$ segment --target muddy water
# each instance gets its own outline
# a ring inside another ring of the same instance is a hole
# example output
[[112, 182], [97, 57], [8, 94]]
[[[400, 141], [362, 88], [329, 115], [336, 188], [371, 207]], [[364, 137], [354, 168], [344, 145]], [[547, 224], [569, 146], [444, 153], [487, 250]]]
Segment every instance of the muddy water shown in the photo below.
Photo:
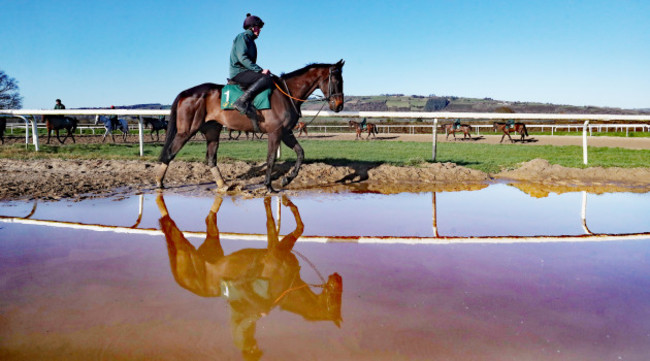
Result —
[[[147, 359], [291, 360], [295, 359], [414, 360], [645, 360], [650, 352], [650, 236], [601, 242], [585, 240], [548, 243], [535, 238], [504, 244], [491, 242], [434, 244], [388, 244], [359, 243], [344, 236], [411, 237], [453, 237], [582, 235], [586, 233], [638, 233], [650, 231], [650, 194], [618, 193], [595, 194], [565, 193], [536, 198], [508, 185], [494, 185], [480, 191], [425, 194], [375, 195], [371, 194], [333, 195], [314, 194], [282, 199], [195, 198], [169, 193], [73, 203], [36, 203], [8, 202], [0, 204], [0, 216], [29, 217], [30, 222], [5, 219], [0, 224], [0, 358], [4, 360]], [[316, 236], [334, 237], [347, 242], [319, 243]]]

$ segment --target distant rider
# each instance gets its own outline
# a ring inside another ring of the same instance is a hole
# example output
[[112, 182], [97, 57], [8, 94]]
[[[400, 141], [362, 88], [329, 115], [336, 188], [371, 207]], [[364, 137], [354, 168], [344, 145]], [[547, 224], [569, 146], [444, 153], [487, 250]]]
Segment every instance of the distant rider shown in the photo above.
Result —
[[[109, 120], [111, 124], [111, 129], [115, 130], [118, 129], [119, 129], [119, 121], [117, 115], [113, 114], [112, 113], [109, 117]], [[115, 105], [114, 107], [112, 104], [111, 109], [115, 109]]]
[[65, 105], [63, 105], [60, 99], [56, 99], [56, 103], [54, 107], [54, 109], [66, 109]]
[[360, 124], [360, 129], [364, 130], [366, 127], [367, 119], [364, 117]]

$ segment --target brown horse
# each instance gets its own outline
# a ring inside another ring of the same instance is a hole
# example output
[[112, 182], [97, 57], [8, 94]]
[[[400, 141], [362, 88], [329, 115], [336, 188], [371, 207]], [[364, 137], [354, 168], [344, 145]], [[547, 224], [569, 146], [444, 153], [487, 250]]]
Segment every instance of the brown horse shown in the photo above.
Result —
[[142, 117], [143, 120], [145, 128], [147, 128], [151, 125], [151, 138], [153, 141], [153, 134], [155, 131], [156, 135], [156, 141], [160, 140], [159, 139], [159, 132], [160, 130], [164, 130], [166, 129], [168, 125], [168, 121], [162, 119], [150, 117]]
[[468, 136], [471, 140], [471, 136], [470, 132], [472, 129], [471, 125], [467, 124], [461, 124], [459, 128], [456, 129], [453, 125], [454, 124], [449, 123], [451, 124], [445, 124], [444, 127], [446, 134], [446, 140], [450, 134], [452, 134], [454, 138], [455, 141], [456, 139], [455, 133], [458, 132], [463, 132], [463, 140], [465, 140]]
[[[47, 132], [48, 135], [47, 144], [49, 144], [52, 131], [55, 131], [56, 136], [60, 143], [63, 144], [69, 135], [72, 139], [74, 144], [76, 142], [73, 134], [77, 127], [78, 120], [74, 118], [57, 115], [43, 115], [43, 120], [46, 124]], [[59, 129], [66, 129], [67, 133], [63, 140], [60, 139], [59, 134]]]
[[[249, 131], [245, 131], [246, 139], [249, 140], [262, 139], [262, 134], [258, 135], [254, 131], [250, 132]], [[238, 140], [241, 135], [242, 131], [237, 131], [237, 136], [232, 136], [233, 131], [234, 130], [230, 129], [229, 130], [228, 140]], [[252, 132], [252, 138], [250, 135]]]
[[[225, 256], [220, 240], [219, 230], [217, 224], [217, 215], [223, 199], [217, 195], [206, 219], [207, 234], [204, 242], [198, 249], [186, 239], [169, 215], [162, 193], [158, 194], [156, 202], [161, 213], [160, 224], [166, 239], [172, 274], [180, 286], [201, 297], [223, 297], [229, 304], [231, 311], [231, 330], [235, 345], [240, 349], [245, 360], [253, 359], [257, 360], [262, 353], [258, 347], [255, 337], [256, 323], [258, 319], [272, 311], [275, 307], [300, 315], [309, 321], [332, 321], [339, 327], [342, 320], [341, 307], [343, 286], [341, 276], [334, 272], [323, 285], [311, 286], [300, 278], [300, 264], [292, 249], [304, 230], [304, 226], [297, 208], [287, 197], [282, 198], [283, 205], [289, 207], [295, 218], [296, 229], [280, 240], [271, 208], [271, 197], [265, 197], [264, 204], [266, 213], [267, 241], [266, 249], [246, 248]], [[322, 292], [318, 294], [314, 293], [310, 287], [322, 287]]]
[[[304, 157], [304, 151], [297, 141], [292, 131], [300, 116], [300, 106], [317, 88], [323, 92], [331, 110], [337, 112], [341, 111], [344, 103], [342, 69], [345, 61], [342, 60], [334, 64], [313, 64], [279, 77], [273, 75], [273, 80], [277, 89], [273, 89], [270, 97], [271, 109], [258, 110], [259, 126], [263, 133], [268, 133], [267, 166], [264, 184], [269, 192], [275, 192], [271, 184], [271, 176], [276, 157], [277, 150], [281, 141], [296, 152], [297, 157], [294, 167], [282, 180], [281, 186], [286, 186], [297, 176]], [[217, 152], [219, 145], [219, 136], [224, 126], [234, 130], [253, 131], [252, 121], [245, 115], [235, 110], [223, 110], [220, 105], [223, 85], [206, 83], [182, 92], [177, 96], [172, 105], [170, 120], [164, 145], [159, 158], [161, 163], [157, 172], [156, 180], [159, 187], [162, 188], [165, 174], [171, 161], [188, 140], [195, 134], [200, 131], [205, 135], [207, 143], [206, 159], [213, 175], [219, 191], [225, 192], [228, 188], [217, 165]]]
[[525, 136], [528, 136], [526, 125], [523, 123], [515, 123], [511, 129], [507, 123], [499, 122], [494, 122], [493, 127], [494, 131], [500, 131], [504, 133], [501, 138], [500, 143], [502, 143], [506, 135], [507, 135], [511, 142], [511, 144], [515, 142], [510, 135], [511, 132], [518, 132], [521, 136], [521, 141], [524, 141]]
[[[350, 120], [349, 123], [350, 128], [354, 129], [356, 132], [356, 136], [355, 140], [361, 139], [361, 134], [363, 130], [360, 123], [352, 120]], [[376, 138], [377, 130], [377, 128], [375, 124], [371, 123], [366, 123], [367, 135], [366, 139], [368, 139], [372, 133], [374, 138]]]
[[303, 131], [308, 138], [307, 125], [305, 122], [298, 122], [298, 123], [294, 129], [299, 131], [298, 137], [300, 137], [302, 135]]

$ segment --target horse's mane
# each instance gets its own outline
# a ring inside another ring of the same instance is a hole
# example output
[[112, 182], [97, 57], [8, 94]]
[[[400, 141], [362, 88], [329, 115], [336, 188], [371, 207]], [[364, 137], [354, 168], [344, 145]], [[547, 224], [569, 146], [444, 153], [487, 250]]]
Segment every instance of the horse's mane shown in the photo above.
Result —
[[311, 63], [298, 70], [295, 70], [289, 73], [282, 73], [280, 76], [281, 79], [286, 79], [301, 75], [313, 68], [316, 68], [323, 67], [323, 68], [332, 66], [332, 64], [316, 63]]

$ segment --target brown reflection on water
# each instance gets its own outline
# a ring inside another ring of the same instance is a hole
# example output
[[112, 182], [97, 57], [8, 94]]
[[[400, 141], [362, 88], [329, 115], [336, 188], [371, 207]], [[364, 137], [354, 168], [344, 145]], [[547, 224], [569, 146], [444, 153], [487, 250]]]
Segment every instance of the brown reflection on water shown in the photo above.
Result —
[[[299, 262], [292, 249], [303, 232], [304, 228], [298, 209], [287, 197], [282, 197], [282, 204], [290, 209], [295, 219], [296, 229], [280, 239], [271, 208], [271, 197], [265, 197], [264, 204], [266, 215], [267, 249], [245, 248], [225, 256], [220, 240], [219, 230], [217, 226], [217, 217], [223, 198], [217, 196], [206, 218], [206, 238], [200, 247], [196, 248], [187, 240], [170, 216], [161, 192], [155, 201], [161, 213], [160, 224], [167, 242], [171, 270], [177, 283], [182, 287], [201, 297], [222, 297], [226, 299], [230, 309], [230, 324], [233, 340], [245, 360], [259, 360], [262, 354], [255, 337], [257, 321], [277, 307], [299, 315], [310, 321], [331, 321], [340, 327], [341, 317], [342, 277], [335, 272], [321, 285], [309, 285], [301, 279]], [[324, 290], [319, 294], [314, 293], [310, 287], [320, 287]]]
[[582, 185], [578, 187], [574, 186], [566, 185], [542, 184], [536, 183], [528, 183], [514, 182], [507, 185], [514, 187], [535, 198], [543, 198], [548, 197], [550, 193], [562, 194], [582, 191], [594, 194], [614, 193], [621, 192], [646, 193], [647, 191], [643, 189], [638, 189], [613, 185]]

